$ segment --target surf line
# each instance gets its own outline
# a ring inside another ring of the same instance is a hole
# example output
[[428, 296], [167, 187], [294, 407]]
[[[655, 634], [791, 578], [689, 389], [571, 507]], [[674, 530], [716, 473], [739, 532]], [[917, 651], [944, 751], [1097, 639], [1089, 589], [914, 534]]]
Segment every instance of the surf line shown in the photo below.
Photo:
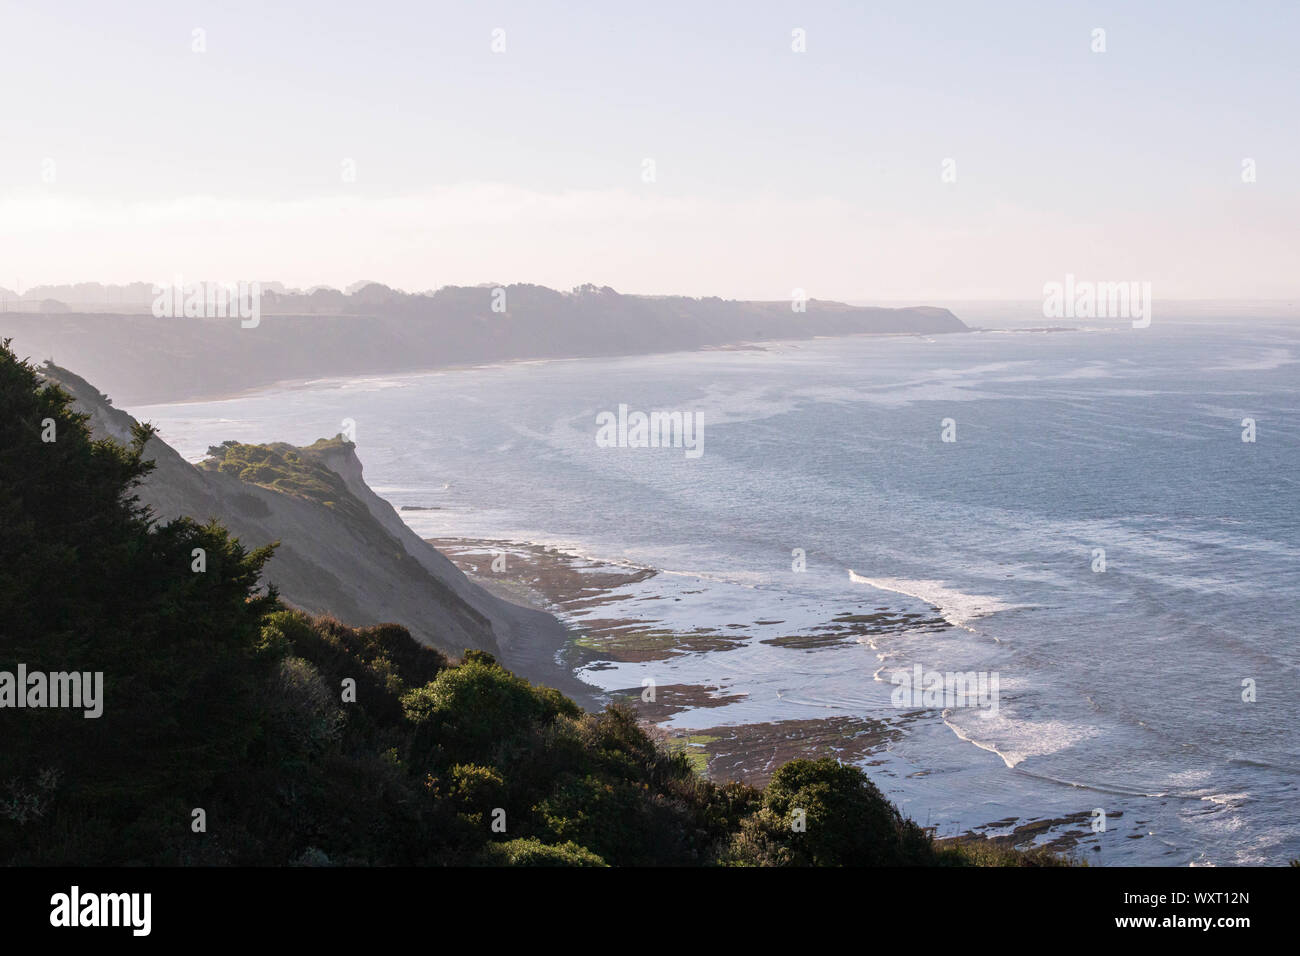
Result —
[[[914, 581], [871, 578], [860, 575], [852, 569], [847, 569], [850, 583], [865, 584], [876, 589], [900, 594], [917, 599], [935, 609], [941, 618], [950, 625], [990, 639], [995, 643], [1002, 643], [996, 635], [985, 634], [967, 623], [975, 618], [989, 615], [998, 611], [1014, 609], [1023, 605], [1008, 605], [992, 597], [965, 594], [943, 586], [943, 581]], [[943, 603], [945, 595], [960, 600], [962, 607]]]

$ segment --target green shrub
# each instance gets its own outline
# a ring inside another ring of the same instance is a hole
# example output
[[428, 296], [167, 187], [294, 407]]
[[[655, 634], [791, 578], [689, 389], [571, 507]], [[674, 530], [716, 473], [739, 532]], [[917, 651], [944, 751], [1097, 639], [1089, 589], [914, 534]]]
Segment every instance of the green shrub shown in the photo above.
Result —
[[484, 850], [476, 862], [485, 866], [544, 866], [567, 867], [602, 867], [607, 865], [599, 856], [573, 842], [556, 845], [547, 845], [532, 837], [490, 844]]
[[762, 809], [744, 820], [728, 851], [727, 862], [743, 865], [891, 866], [935, 863], [931, 839], [913, 822], [906, 819], [890, 804], [860, 769], [825, 758], [817, 760], [793, 760], [777, 770], [764, 792]]
[[493, 768], [476, 765], [457, 764], [451, 770], [451, 795], [455, 802], [458, 810], [477, 826], [485, 826], [490, 819], [492, 811], [506, 803], [506, 786], [502, 775]]
[[576, 716], [582, 712], [578, 706], [549, 688], [538, 688], [502, 668], [489, 654], [469, 652], [460, 666], [442, 671], [433, 681], [406, 694], [402, 699], [402, 706], [407, 719], [415, 726], [415, 760], [433, 764], [444, 762], [476, 762], [538, 726], [553, 720], [559, 715]]

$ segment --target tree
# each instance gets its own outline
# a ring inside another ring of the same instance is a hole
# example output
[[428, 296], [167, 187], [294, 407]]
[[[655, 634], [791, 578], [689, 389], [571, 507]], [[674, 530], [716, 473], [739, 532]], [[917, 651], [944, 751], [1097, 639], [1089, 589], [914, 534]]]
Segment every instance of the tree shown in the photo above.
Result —
[[260, 675], [256, 662], [260, 617], [276, 600], [274, 591], [259, 592], [258, 579], [271, 548], [248, 552], [220, 526], [182, 519], [159, 525], [133, 492], [153, 467], [142, 455], [153, 428], [138, 426], [129, 446], [90, 437], [86, 416], [73, 410], [71, 397], [14, 355], [7, 340], [0, 347], [0, 669], [14, 674], [22, 663], [28, 673], [102, 675], [102, 715], [92, 719], [71, 708], [0, 708], [0, 783], [19, 804], [52, 778], [58, 780], [38, 816], [0, 813], [0, 859], [15, 862], [40, 852], [48, 862], [97, 862], [97, 853], [121, 862], [120, 849], [140, 833], [140, 859], [158, 860], [161, 841], [190, 832], [189, 810], [211, 780], [236, 765], [259, 726], [251, 703]]

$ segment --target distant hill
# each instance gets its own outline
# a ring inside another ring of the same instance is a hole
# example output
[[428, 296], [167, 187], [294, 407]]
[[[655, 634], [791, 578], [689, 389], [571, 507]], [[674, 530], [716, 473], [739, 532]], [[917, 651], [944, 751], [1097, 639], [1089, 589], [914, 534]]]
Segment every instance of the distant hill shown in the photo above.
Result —
[[794, 311], [791, 301], [751, 302], [710, 298], [636, 296], [588, 285], [567, 293], [533, 285], [446, 287], [429, 294], [408, 294], [371, 282], [350, 294], [322, 288], [306, 293], [276, 291], [263, 285], [260, 324], [242, 329], [238, 319], [157, 318], [140, 308], [108, 312], [0, 311], [0, 336], [13, 336], [15, 352], [79, 369], [125, 404], [141, 404], [220, 396], [285, 380], [402, 372], [508, 360], [648, 354], [725, 346], [757, 341], [875, 333], [932, 334], [967, 331], [965, 324], [945, 308], [874, 308], [810, 299], [804, 311]]
[[[589, 689], [552, 664], [553, 651], [565, 640], [564, 627], [551, 615], [512, 604], [485, 591], [407, 527], [392, 507], [366, 485], [354, 445], [339, 438], [318, 441], [313, 446], [223, 444], [199, 467], [190, 464], [157, 436], [147, 444], [144, 457], [157, 465], [138, 490], [140, 498], [163, 521], [186, 515], [202, 523], [217, 517], [248, 549], [281, 542], [264, 571], [264, 581], [275, 584], [285, 602], [314, 614], [329, 614], [352, 626], [389, 622], [405, 626], [417, 640], [457, 658], [468, 648], [489, 651], [524, 674], [589, 700]], [[72, 394], [78, 411], [88, 414], [92, 436], [128, 442], [135, 420], [77, 374], [49, 364], [39, 371]]]

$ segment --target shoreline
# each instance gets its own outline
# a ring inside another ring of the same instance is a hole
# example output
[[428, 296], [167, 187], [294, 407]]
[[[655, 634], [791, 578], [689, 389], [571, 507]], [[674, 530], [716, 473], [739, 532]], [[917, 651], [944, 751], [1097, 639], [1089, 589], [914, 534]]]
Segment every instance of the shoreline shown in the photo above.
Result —
[[[458, 537], [425, 539], [474, 580], [500, 596], [552, 614], [563, 623], [569, 639], [554, 651], [552, 665], [580, 682], [584, 673], [620, 672], [620, 666], [648, 666], [694, 655], [725, 652], [751, 641], [786, 650], [810, 652], [847, 640], [843, 632], [794, 634], [774, 641], [717, 628], [675, 629], [661, 621], [620, 614], [628, 602], [645, 602], [663, 573], [653, 568], [613, 564], [536, 543]], [[942, 777], [949, 769], [918, 767], [893, 751], [913, 733], [924, 733], [939, 716], [923, 711], [904, 711], [888, 716], [841, 713], [728, 721], [721, 712], [748, 701], [750, 691], [716, 680], [658, 683], [650, 700], [642, 686], [590, 687], [598, 704], [621, 702], [630, 706], [650, 732], [672, 750], [684, 752], [698, 772], [717, 782], [739, 781], [763, 787], [776, 769], [791, 759], [829, 757], [863, 767], [894, 800], [937, 772]], [[978, 814], [979, 801], [972, 799], [972, 815], [955, 826], [931, 819], [928, 811], [916, 820], [945, 841], [987, 838], [999, 845], [1048, 848], [1072, 854], [1097, 849], [1090, 815], [1044, 807], [1046, 813], [998, 812], [983, 820]], [[856, 621], [856, 629], [869, 628], [869, 622]], [[1114, 821], [1126, 815], [1117, 809]]]
[[858, 332], [839, 335], [815, 335], [798, 338], [760, 339], [648, 352], [631, 352], [610, 354], [522, 357], [515, 357], [379, 372], [344, 373], [277, 379], [262, 384], [245, 386], [237, 389], [164, 400], [138, 401], [123, 400], [123, 407], [179, 406], [209, 404], [251, 397], [275, 390], [295, 391], [335, 383], [361, 383], [396, 377], [404, 377], [522, 365], [598, 360], [612, 360], [698, 354], [713, 352], [766, 352], [778, 347], [799, 348], [800, 344], [840, 338], [926, 338], [933, 335], [957, 335], [979, 331], [1001, 331], [969, 328], [936, 332]]
[[[613, 565], [533, 543], [459, 538], [428, 538], [428, 542], [455, 563], [473, 581], [502, 597], [554, 615], [564, 625], [569, 639], [555, 651], [555, 665], [575, 680], [583, 667], [598, 670], [613, 662], [645, 663], [697, 652], [726, 650], [736, 639], [707, 628], [683, 631], [624, 616], [600, 616], [604, 607], [621, 602], [620, 589], [656, 579], [662, 572], [653, 568]], [[701, 773], [721, 782], [735, 780], [763, 787], [777, 768], [789, 760], [833, 755], [846, 760], [868, 760], [881, 745], [901, 735], [896, 722], [848, 715], [726, 724], [700, 728], [673, 727], [669, 722], [678, 714], [721, 708], [745, 699], [746, 693], [729, 694], [716, 684], [678, 684], [657, 685], [649, 701], [644, 688], [633, 686], [603, 690], [591, 684], [593, 696], [602, 703], [626, 703], [671, 749], [684, 751]], [[505, 563], [502, 572], [492, 572], [493, 560]], [[801, 638], [813, 642], [826, 639], [814, 635]]]

